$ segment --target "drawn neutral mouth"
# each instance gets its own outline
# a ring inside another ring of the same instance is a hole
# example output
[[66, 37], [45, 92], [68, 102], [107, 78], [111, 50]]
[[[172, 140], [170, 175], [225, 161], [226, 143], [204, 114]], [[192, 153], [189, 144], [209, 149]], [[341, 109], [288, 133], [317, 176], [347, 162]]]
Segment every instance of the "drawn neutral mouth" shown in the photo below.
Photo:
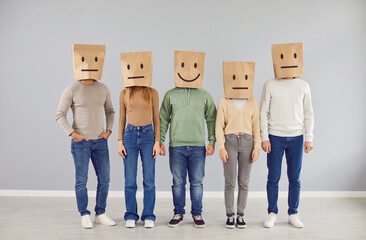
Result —
[[179, 72], [178, 74], [179, 78], [184, 81], [187, 82], [192, 82], [196, 80], [197, 80], [200, 75], [199, 73], [194, 79], [190, 80], [184, 79], [180, 74]]
[[128, 77], [128, 79], [133, 79], [144, 78], [144, 76], [135, 76], [131, 77]]
[[297, 68], [299, 66], [281, 66], [281, 68]]
[[98, 71], [98, 69], [81, 69], [81, 71]]
[[248, 89], [248, 87], [234, 87], [231, 89]]

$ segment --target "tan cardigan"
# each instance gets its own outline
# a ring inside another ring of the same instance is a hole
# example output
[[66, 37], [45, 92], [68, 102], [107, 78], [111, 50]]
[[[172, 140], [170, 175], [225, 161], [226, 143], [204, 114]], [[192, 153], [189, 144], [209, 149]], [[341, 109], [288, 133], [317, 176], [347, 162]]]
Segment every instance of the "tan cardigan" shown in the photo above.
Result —
[[159, 101], [158, 92], [152, 88], [152, 96], [151, 100], [147, 105], [143, 98], [142, 93], [142, 87], [135, 87], [136, 91], [133, 95], [130, 100], [130, 105], [127, 106], [125, 99], [125, 95], [126, 89], [121, 91], [120, 96], [120, 114], [119, 123], [118, 140], [123, 140], [123, 136], [125, 128], [126, 122], [126, 115], [129, 124], [136, 126], [144, 126], [153, 123], [154, 130], [155, 136], [155, 141], [160, 141], [160, 131], [159, 108]]
[[220, 150], [224, 148], [225, 140], [225, 135], [230, 134], [244, 133], [252, 135], [254, 140], [254, 148], [259, 149], [260, 147], [260, 137], [259, 114], [257, 100], [253, 97], [248, 99], [244, 106], [240, 111], [236, 106], [231, 100], [226, 98], [222, 98], [220, 102], [217, 110], [216, 125], [216, 136], [217, 144]]

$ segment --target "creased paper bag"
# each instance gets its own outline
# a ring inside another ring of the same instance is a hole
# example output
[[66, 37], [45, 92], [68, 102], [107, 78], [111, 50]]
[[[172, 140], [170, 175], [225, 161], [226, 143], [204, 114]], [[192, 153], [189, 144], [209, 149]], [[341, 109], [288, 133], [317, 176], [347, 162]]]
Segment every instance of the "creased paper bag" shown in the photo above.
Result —
[[292, 78], [303, 77], [303, 50], [302, 43], [288, 43], [286, 44], [272, 44], [272, 53], [274, 72], [276, 78]]
[[145, 52], [136, 52], [122, 53], [120, 54], [121, 60], [122, 78], [124, 87], [140, 86], [151, 87], [152, 80], [153, 64], [153, 52], [149, 51]]
[[178, 51], [174, 51], [174, 62], [175, 84], [176, 87], [187, 88], [201, 88], [202, 86], [205, 58], [205, 52]]
[[225, 96], [227, 98], [251, 98], [252, 96], [254, 80], [255, 68], [255, 62], [223, 62], [223, 80]]
[[100, 45], [78, 44], [73, 44], [73, 58], [74, 76], [74, 80], [89, 79], [101, 80], [102, 76], [104, 60], [105, 56], [105, 45]]

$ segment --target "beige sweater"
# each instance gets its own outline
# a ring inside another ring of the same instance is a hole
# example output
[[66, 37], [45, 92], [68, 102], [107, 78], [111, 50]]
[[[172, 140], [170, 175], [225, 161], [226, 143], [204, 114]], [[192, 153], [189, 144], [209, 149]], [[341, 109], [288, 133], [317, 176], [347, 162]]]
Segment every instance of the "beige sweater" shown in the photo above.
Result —
[[217, 110], [216, 125], [216, 136], [217, 144], [220, 150], [224, 148], [225, 140], [225, 135], [230, 134], [244, 133], [248, 134], [253, 135], [254, 141], [254, 148], [259, 149], [260, 147], [260, 137], [259, 114], [257, 100], [253, 97], [249, 99], [241, 110], [237, 108], [237, 107], [231, 100], [226, 98], [222, 98], [220, 102]]
[[151, 100], [147, 105], [143, 98], [142, 93], [143, 87], [134, 87], [136, 92], [133, 94], [130, 100], [130, 104], [127, 106], [125, 99], [126, 89], [122, 90], [120, 94], [120, 114], [119, 123], [118, 140], [123, 140], [123, 136], [125, 128], [126, 122], [126, 117], [129, 124], [136, 126], [144, 126], [153, 123], [154, 130], [155, 136], [155, 141], [160, 141], [160, 131], [159, 108], [159, 99], [158, 92], [152, 88], [152, 93]]
[[[56, 113], [56, 120], [69, 136], [73, 131], [84, 136], [88, 139], [97, 139], [100, 134], [104, 132], [103, 124], [104, 114], [106, 119], [106, 130], [112, 130], [115, 112], [112, 104], [110, 92], [106, 85], [97, 81], [92, 85], [87, 86], [79, 81], [77, 81], [63, 91]], [[66, 117], [70, 108], [72, 109], [73, 115], [73, 124], [71, 126]]]

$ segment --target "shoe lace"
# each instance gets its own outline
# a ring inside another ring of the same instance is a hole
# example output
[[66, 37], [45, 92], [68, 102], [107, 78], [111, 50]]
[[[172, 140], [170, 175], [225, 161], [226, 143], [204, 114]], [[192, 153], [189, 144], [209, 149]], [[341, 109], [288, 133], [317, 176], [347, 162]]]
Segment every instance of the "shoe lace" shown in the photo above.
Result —
[[237, 221], [242, 223], [243, 221], [244, 223], [244, 218], [242, 216], [238, 216], [237, 219]]
[[194, 217], [194, 218], [196, 221], [203, 220], [203, 219], [201, 215], [197, 215], [195, 216]]
[[174, 220], [179, 220], [181, 217], [181, 215], [179, 214], [175, 214], [173, 217]]
[[232, 216], [229, 217], [229, 221], [232, 222], [233, 222], [235, 218], [233, 214]]

